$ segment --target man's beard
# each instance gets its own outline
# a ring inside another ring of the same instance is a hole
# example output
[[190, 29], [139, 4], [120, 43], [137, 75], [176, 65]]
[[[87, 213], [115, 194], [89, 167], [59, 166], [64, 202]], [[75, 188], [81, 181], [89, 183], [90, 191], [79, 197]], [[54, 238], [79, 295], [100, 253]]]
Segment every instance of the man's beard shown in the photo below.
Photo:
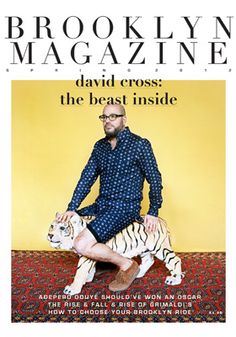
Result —
[[110, 130], [106, 130], [104, 126], [104, 131], [108, 139], [110, 139], [115, 138], [118, 134], [123, 128], [122, 126], [120, 127], [116, 127], [116, 128], [114, 127]]

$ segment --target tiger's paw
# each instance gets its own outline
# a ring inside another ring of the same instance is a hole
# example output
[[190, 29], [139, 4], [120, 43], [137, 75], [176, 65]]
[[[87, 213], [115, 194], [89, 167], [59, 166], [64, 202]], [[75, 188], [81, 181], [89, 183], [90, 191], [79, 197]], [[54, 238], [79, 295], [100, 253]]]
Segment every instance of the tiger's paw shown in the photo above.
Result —
[[180, 275], [170, 275], [172, 276], [167, 276], [165, 282], [165, 284], [170, 285], [172, 286], [181, 284], [182, 280], [182, 276]]
[[64, 288], [63, 293], [69, 295], [73, 295], [77, 294], [81, 292], [81, 287], [76, 286], [78, 287], [73, 286], [73, 284], [69, 285], [68, 285]]

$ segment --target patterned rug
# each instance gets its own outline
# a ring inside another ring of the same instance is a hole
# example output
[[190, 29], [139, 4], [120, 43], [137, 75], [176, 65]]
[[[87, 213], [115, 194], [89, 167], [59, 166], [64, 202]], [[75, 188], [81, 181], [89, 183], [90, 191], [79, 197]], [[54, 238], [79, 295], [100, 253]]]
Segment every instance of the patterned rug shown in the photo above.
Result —
[[72, 282], [78, 260], [77, 255], [71, 252], [59, 251], [12, 251], [12, 322], [225, 322], [225, 253], [177, 253], [182, 260], [182, 269], [187, 273], [181, 285], [171, 287], [163, 284], [168, 272], [163, 263], [157, 260], [144, 277], [140, 279], [136, 279], [128, 290], [117, 293], [110, 292], [107, 285], [113, 280], [116, 270], [109, 264], [99, 264], [94, 280], [84, 286], [80, 294], [73, 296], [63, 295], [64, 286]]

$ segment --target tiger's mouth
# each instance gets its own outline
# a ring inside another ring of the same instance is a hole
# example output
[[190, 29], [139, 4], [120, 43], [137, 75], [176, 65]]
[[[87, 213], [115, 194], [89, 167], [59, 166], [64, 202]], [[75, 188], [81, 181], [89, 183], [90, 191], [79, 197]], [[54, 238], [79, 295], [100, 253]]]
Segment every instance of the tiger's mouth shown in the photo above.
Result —
[[52, 241], [52, 239], [48, 239], [52, 248], [60, 248], [61, 241]]
[[55, 241], [57, 242], [51, 241], [50, 240], [50, 244], [52, 248], [60, 248], [61, 243], [59, 242], [61, 241]]

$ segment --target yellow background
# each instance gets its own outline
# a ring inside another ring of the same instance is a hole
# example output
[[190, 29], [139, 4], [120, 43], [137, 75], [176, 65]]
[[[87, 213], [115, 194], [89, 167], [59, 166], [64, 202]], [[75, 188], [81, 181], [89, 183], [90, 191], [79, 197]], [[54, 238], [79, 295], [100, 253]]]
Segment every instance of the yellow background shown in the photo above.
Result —
[[[104, 136], [102, 125], [98, 118], [103, 106], [90, 106], [86, 103], [80, 106], [61, 106], [59, 96], [68, 92], [76, 97], [81, 95], [86, 99], [91, 90], [95, 96], [119, 96], [125, 94], [129, 103], [126, 107], [128, 118], [128, 125], [131, 131], [149, 139], [153, 147], [163, 179], [164, 188], [163, 193], [164, 201], [159, 215], [167, 220], [172, 237], [173, 248], [177, 251], [225, 251], [225, 81], [164, 81], [161, 88], [78, 88], [73, 81], [12, 81], [12, 193], [12, 249], [50, 250], [46, 237], [49, 224], [53, 219], [56, 211], [64, 211], [67, 207], [81, 172], [86, 163], [95, 142]], [[179, 99], [176, 106], [133, 106], [132, 101], [133, 91], [142, 96], [153, 96], [158, 90], [160, 97], [165, 91]], [[92, 190], [81, 206], [87, 205], [93, 202], [98, 192], [98, 180]], [[148, 185], [145, 184], [142, 213], [148, 210]]]

